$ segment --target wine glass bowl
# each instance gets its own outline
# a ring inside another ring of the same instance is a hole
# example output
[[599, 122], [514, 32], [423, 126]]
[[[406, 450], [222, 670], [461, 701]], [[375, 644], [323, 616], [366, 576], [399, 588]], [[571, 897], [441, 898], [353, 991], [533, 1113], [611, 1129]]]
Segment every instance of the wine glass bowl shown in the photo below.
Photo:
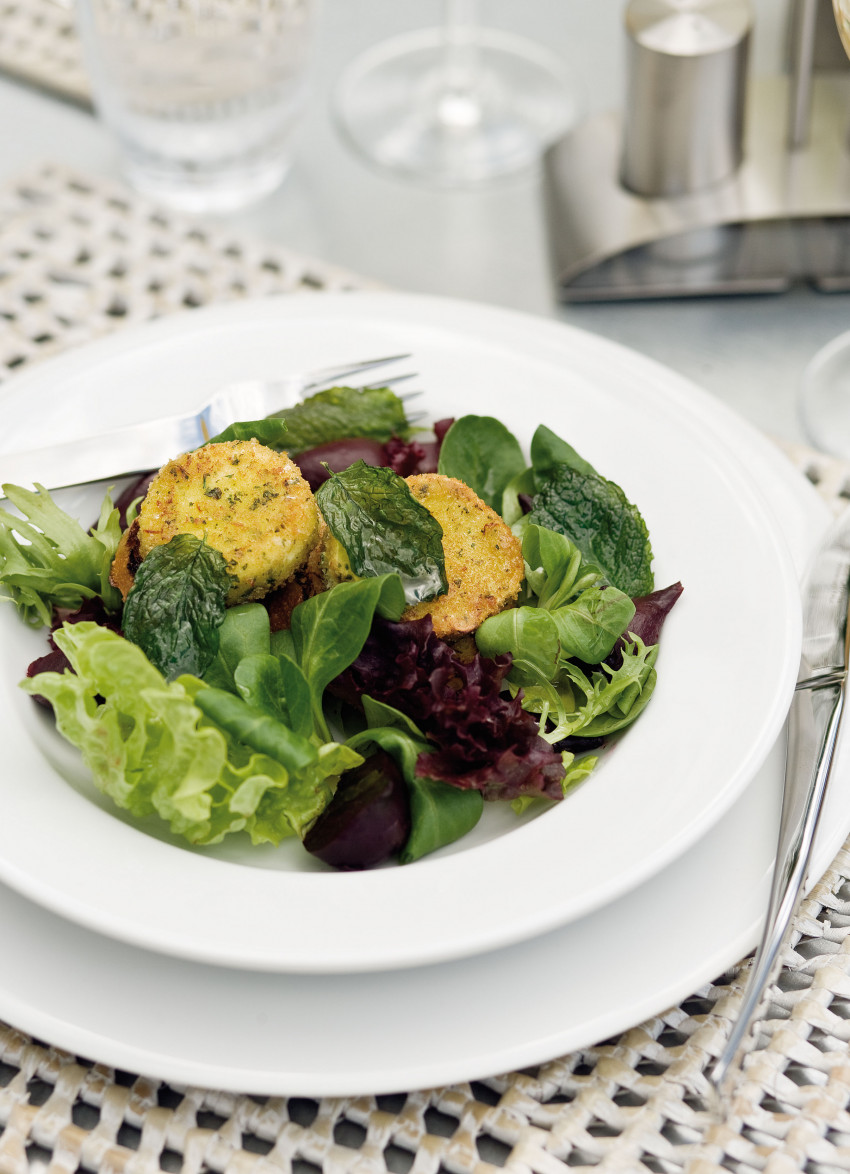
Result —
[[467, 0], [448, 0], [444, 25], [394, 37], [371, 48], [350, 64], [341, 77], [334, 94], [334, 115], [345, 138], [362, 157], [384, 171], [439, 187], [468, 187], [519, 171], [537, 160], [546, 146], [566, 130], [575, 118], [576, 106], [565, 69], [556, 56], [537, 44], [508, 33], [479, 27]]

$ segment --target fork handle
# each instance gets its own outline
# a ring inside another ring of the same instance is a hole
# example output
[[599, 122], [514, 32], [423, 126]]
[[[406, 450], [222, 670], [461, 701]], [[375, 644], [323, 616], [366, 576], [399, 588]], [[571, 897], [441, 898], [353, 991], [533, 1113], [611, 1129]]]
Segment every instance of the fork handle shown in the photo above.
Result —
[[722, 1098], [732, 1083], [740, 1047], [756, 1016], [763, 994], [769, 983], [799, 898], [805, 885], [812, 848], [831, 768], [845, 701], [846, 673], [823, 677], [824, 684], [813, 678], [800, 683], [794, 696], [789, 714], [786, 777], [777, 851], [766, 923], [747, 983], [741, 1008], [725, 1048], [713, 1067], [710, 1078], [714, 1089]]
[[197, 447], [205, 442], [197, 415], [132, 425], [95, 436], [31, 450], [0, 455], [0, 485], [11, 484], [27, 487], [36, 482], [51, 490], [139, 473], [158, 468], [175, 455]]

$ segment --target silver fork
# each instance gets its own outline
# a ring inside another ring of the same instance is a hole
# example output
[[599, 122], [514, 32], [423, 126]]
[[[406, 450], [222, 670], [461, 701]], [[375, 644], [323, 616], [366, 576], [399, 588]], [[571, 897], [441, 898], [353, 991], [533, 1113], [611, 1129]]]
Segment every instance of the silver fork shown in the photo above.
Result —
[[27, 486], [37, 483], [48, 489], [55, 489], [138, 473], [157, 468], [173, 457], [198, 447], [234, 422], [258, 420], [292, 407], [311, 393], [333, 386], [341, 380], [352, 380], [352, 387], [391, 386], [411, 377], [410, 372], [375, 382], [364, 382], [357, 379], [379, 367], [407, 359], [410, 355], [394, 355], [290, 375], [273, 381], [247, 380], [229, 384], [219, 389], [200, 410], [140, 423], [86, 438], [16, 453], [0, 453], [0, 483]]

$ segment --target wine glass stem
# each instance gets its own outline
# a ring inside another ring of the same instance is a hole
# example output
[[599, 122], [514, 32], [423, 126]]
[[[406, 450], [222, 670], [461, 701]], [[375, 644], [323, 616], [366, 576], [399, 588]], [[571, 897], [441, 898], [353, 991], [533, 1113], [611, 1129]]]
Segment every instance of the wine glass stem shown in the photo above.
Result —
[[473, 128], [479, 124], [482, 116], [481, 99], [479, 86], [480, 74], [478, 31], [479, 0], [444, 0], [444, 81], [438, 103], [437, 115], [440, 122], [447, 130], [461, 131]]

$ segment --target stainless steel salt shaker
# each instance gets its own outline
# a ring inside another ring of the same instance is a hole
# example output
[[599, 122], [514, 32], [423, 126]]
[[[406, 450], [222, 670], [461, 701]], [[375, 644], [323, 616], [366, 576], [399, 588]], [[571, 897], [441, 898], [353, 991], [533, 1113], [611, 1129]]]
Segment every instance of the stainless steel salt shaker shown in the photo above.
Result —
[[725, 180], [736, 171], [742, 159], [748, 53], [753, 14], [748, 0], [629, 0], [625, 13], [627, 40], [627, 80], [620, 177], [623, 186], [644, 197], [674, 197], [689, 194]]

